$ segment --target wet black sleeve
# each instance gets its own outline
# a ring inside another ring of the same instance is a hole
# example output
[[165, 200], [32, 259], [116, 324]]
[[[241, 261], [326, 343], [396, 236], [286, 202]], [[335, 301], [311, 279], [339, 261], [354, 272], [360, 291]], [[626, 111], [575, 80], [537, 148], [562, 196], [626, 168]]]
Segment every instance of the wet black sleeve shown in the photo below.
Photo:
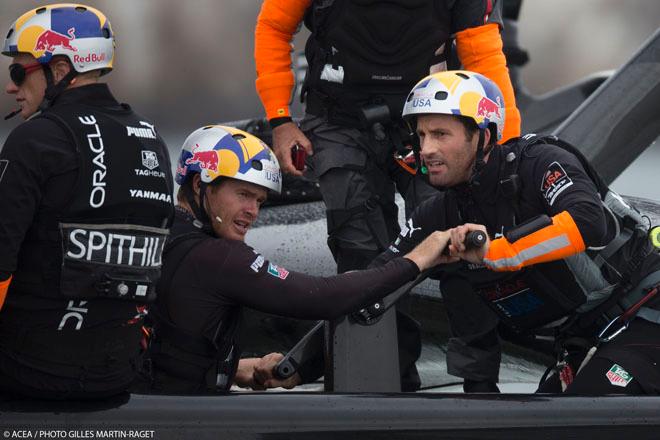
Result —
[[394, 242], [386, 250], [373, 260], [369, 267], [376, 267], [384, 264], [393, 259], [406, 254], [413, 249], [434, 231], [441, 231], [447, 229], [444, 220], [444, 194], [439, 193], [421, 204], [412, 212], [410, 217], [402, 228], [400, 234]]
[[451, 30], [452, 34], [469, 28], [481, 26], [488, 23], [496, 23], [502, 28], [502, 7], [501, 0], [455, 0], [451, 8], [452, 27]]
[[[568, 212], [575, 222], [587, 247], [601, 245], [607, 234], [607, 224], [605, 214], [596, 187], [587, 174], [578, 159], [573, 154], [554, 145], [536, 145], [529, 154], [536, 160], [530, 161], [531, 169], [523, 171], [531, 174], [528, 181], [532, 182], [532, 187], [544, 208], [546, 213], [551, 217], [564, 211]], [[522, 175], [523, 179], [527, 180], [527, 176]]]
[[[368, 270], [354, 271], [330, 277], [318, 277], [290, 271], [267, 260], [242, 242], [223, 240], [210, 240], [200, 245], [195, 251], [196, 265], [201, 272], [207, 272], [204, 267], [215, 277], [219, 295], [237, 302], [242, 305], [268, 313], [302, 319], [328, 320], [333, 319], [371, 303], [390, 293], [408, 281], [413, 280], [419, 273], [417, 266], [410, 260], [403, 258], [397, 258], [380, 267]], [[218, 261], [218, 255], [224, 255], [224, 261]]]
[[68, 137], [55, 122], [45, 119], [35, 119], [23, 123], [10, 133], [0, 153], [0, 250], [0, 272], [11, 273], [16, 270], [17, 256], [24, 238], [40, 206], [56, 207], [60, 199], [64, 199], [70, 195], [74, 184], [78, 166], [75, 150]]

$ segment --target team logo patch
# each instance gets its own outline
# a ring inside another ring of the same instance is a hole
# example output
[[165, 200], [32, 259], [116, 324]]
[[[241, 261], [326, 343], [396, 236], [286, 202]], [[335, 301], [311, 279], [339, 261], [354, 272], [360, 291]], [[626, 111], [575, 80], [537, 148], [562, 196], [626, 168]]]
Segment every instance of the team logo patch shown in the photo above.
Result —
[[633, 376], [628, 373], [627, 371], [617, 364], [613, 364], [613, 365], [610, 369], [606, 374], [607, 378], [613, 386], [625, 387], [633, 380]]
[[156, 139], [155, 126], [144, 121], [139, 121], [141, 127], [135, 127], [127, 126], [127, 136], [131, 137], [132, 136], [141, 138], [152, 139]]
[[420, 230], [423, 228], [419, 227], [414, 227], [412, 218], [411, 217], [403, 227], [400, 233], [401, 237], [407, 237], [412, 238], [413, 233], [418, 230]]
[[0, 182], [2, 181], [4, 174], [8, 166], [9, 162], [8, 160], [0, 160]]
[[265, 260], [263, 256], [259, 255], [258, 255], [251, 265], [250, 268], [255, 272], [259, 272], [260, 269], [263, 265]]
[[267, 272], [271, 275], [279, 278], [283, 280], [284, 280], [288, 277], [289, 273], [287, 270], [271, 263], [270, 262], [268, 268]]
[[142, 158], [142, 162], [143, 166], [150, 170], [156, 169], [159, 165], [157, 154], [153, 151], [145, 150], [141, 150]]
[[573, 184], [572, 181], [564, 169], [557, 161], [550, 164], [544, 175], [541, 188], [545, 198], [549, 205], [552, 206], [558, 195]]

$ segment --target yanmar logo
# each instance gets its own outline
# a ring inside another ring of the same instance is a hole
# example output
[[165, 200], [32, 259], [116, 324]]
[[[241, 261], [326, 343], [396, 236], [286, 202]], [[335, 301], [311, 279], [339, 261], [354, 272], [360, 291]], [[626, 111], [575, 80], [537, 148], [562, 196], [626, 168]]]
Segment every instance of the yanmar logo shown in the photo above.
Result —
[[155, 126], [144, 121], [139, 122], [142, 127], [133, 127], [127, 126], [127, 136], [132, 136], [141, 138], [152, 139], [156, 139]]
[[138, 198], [142, 199], [155, 200], [168, 203], [171, 203], [171, 198], [170, 194], [163, 193], [154, 191], [143, 190], [137, 189], [129, 189], [130, 195], [133, 198]]

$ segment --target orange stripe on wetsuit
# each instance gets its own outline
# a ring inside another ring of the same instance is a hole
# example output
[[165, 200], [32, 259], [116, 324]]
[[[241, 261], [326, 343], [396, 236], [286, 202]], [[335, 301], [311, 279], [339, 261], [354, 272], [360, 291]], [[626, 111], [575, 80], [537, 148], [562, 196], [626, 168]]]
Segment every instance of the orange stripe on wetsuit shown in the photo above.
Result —
[[290, 116], [289, 104], [295, 82], [291, 66], [292, 38], [303, 18], [306, 10], [311, 4], [313, 0], [265, 0], [258, 17], [255, 32], [255, 59], [257, 76], [256, 83], [256, 89], [265, 109], [267, 119]]
[[503, 46], [498, 26], [495, 22], [481, 26], [467, 29], [456, 33], [456, 43], [458, 55], [463, 65], [465, 70], [472, 71], [482, 74], [496, 83], [502, 92], [505, 106], [505, 120], [502, 143], [511, 138], [520, 136], [521, 117], [516, 105], [515, 96], [503, 51]]
[[513, 243], [509, 243], [506, 238], [501, 237], [492, 241], [483, 261], [488, 268], [497, 271], [514, 271], [526, 266], [562, 259], [586, 250], [585, 245], [581, 234], [573, 218], [566, 210], [552, 217], [552, 224], [519, 239]]
[[0, 282], [0, 309], [1, 309], [3, 305], [6, 298], [7, 292], [12, 279], [11, 275], [7, 280], [1, 281]]

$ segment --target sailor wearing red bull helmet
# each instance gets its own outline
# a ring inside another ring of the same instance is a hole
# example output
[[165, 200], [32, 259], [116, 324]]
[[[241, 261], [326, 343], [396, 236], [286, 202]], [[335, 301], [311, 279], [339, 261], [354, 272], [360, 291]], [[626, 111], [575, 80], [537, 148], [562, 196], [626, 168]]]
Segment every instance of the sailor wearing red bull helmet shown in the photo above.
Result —
[[[379, 265], [412, 248], [433, 231], [452, 228], [451, 253], [464, 261], [444, 268], [438, 273], [452, 331], [447, 353], [448, 373], [464, 378], [464, 391], [497, 392], [500, 355], [497, 327], [499, 321], [514, 334], [529, 338], [538, 335], [555, 336], [559, 359], [543, 379], [538, 391], [589, 394], [660, 394], [660, 294], [660, 255], [649, 241], [649, 226], [634, 209], [608, 188], [578, 150], [556, 138], [527, 135], [499, 146], [504, 111], [498, 86], [484, 76], [470, 71], [448, 71], [427, 76], [410, 91], [402, 114], [419, 137], [419, 155], [432, 185], [447, 190], [418, 207], [393, 245], [375, 261]], [[479, 229], [489, 233], [488, 245], [478, 250], [466, 251], [463, 242], [466, 232]]]
[[7, 117], [19, 114], [27, 120], [10, 133], [0, 154], [0, 304], [5, 303], [0, 312], [0, 391], [39, 398], [70, 399], [103, 397], [126, 391], [138, 369], [144, 304], [155, 298], [155, 285], [160, 274], [161, 254], [173, 212], [171, 168], [167, 149], [151, 121], [135, 114], [127, 104], [120, 104], [98, 78], [113, 69], [114, 35], [108, 19], [99, 10], [78, 4], [56, 4], [36, 8], [22, 15], [10, 27], [1, 53], [13, 58], [5, 91], [16, 100], [19, 108]]
[[[164, 251], [163, 274], [159, 284], [157, 303], [149, 310], [154, 322], [154, 335], [149, 348], [152, 371], [140, 391], [175, 393], [211, 393], [227, 390], [233, 382], [243, 386], [292, 386], [300, 380], [295, 377], [285, 382], [274, 381], [263, 363], [272, 368], [282, 355], [272, 354], [262, 359], [239, 360], [240, 354], [237, 338], [241, 308], [245, 306], [266, 312], [301, 319], [333, 319], [382, 297], [414, 278], [419, 271], [450, 259], [439, 254], [447, 243], [448, 232], [438, 232], [414, 250], [376, 269], [352, 272], [327, 278], [310, 276], [278, 266], [244, 243], [245, 235], [256, 219], [269, 191], [279, 192], [281, 188], [280, 166], [271, 150], [255, 136], [231, 127], [214, 125], [199, 128], [186, 139], [177, 165], [176, 180], [181, 186], [177, 195], [178, 203], [171, 235]], [[256, 367], [263, 375], [253, 375]]]

